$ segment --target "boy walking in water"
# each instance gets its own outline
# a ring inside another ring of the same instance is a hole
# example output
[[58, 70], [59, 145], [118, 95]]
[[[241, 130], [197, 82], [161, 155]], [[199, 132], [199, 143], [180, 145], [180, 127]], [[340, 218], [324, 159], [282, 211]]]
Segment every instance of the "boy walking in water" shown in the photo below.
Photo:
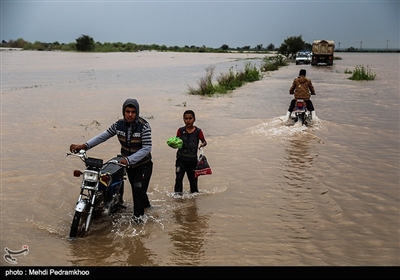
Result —
[[183, 144], [181, 148], [177, 150], [175, 168], [176, 175], [174, 191], [178, 194], [182, 194], [183, 190], [183, 179], [186, 172], [190, 185], [190, 189], [191, 193], [198, 193], [198, 178], [195, 177], [195, 170], [197, 163], [198, 158], [197, 154], [197, 150], [207, 145], [207, 141], [206, 141], [202, 130], [194, 125], [195, 120], [195, 115], [194, 111], [190, 110], [186, 110], [183, 115], [183, 119], [185, 126], [178, 128], [176, 136], [183, 140]]

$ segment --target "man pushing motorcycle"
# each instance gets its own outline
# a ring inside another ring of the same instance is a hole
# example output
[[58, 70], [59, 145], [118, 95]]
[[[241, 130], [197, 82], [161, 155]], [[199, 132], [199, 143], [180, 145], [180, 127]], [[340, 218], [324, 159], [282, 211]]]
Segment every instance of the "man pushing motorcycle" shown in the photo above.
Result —
[[315, 90], [312, 83], [310, 79], [306, 77], [306, 71], [305, 69], [301, 69], [297, 78], [295, 78], [289, 90], [289, 94], [294, 94], [294, 99], [292, 99], [291, 103], [288, 109], [288, 111], [285, 118], [289, 119], [291, 114], [295, 107], [295, 103], [297, 99], [302, 99], [306, 102], [307, 110], [311, 112], [311, 118], [315, 116], [315, 113], [313, 104], [311, 100], [310, 99], [311, 95], [316, 95]]
[[144, 209], [151, 206], [147, 194], [147, 192], [153, 168], [152, 155], [152, 140], [150, 124], [143, 118], [139, 116], [139, 102], [135, 99], [127, 99], [123, 104], [122, 108], [123, 118], [116, 121], [108, 129], [94, 137], [83, 144], [70, 144], [70, 151], [75, 153], [82, 149], [88, 150], [116, 135], [121, 145], [121, 155], [123, 156], [119, 163], [127, 166], [126, 170], [132, 190], [133, 200], [133, 222], [138, 223], [143, 222]]

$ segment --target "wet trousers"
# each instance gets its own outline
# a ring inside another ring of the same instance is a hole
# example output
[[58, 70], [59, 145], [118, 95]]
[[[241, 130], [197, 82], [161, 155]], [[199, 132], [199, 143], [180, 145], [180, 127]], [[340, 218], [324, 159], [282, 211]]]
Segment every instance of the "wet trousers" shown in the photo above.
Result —
[[197, 161], [185, 161], [181, 159], [177, 158], [175, 163], [176, 177], [175, 182], [174, 191], [178, 193], [182, 193], [183, 191], [183, 183], [184, 175], [186, 174], [189, 181], [191, 194], [192, 193], [198, 192], [198, 178], [195, 178], [194, 173], [197, 163]]
[[147, 192], [149, 184], [153, 169], [153, 162], [151, 161], [138, 166], [133, 168], [126, 168], [127, 172], [128, 178], [132, 188], [133, 204], [133, 208], [134, 216], [138, 217], [144, 215], [144, 209], [151, 206], [148, 197]]

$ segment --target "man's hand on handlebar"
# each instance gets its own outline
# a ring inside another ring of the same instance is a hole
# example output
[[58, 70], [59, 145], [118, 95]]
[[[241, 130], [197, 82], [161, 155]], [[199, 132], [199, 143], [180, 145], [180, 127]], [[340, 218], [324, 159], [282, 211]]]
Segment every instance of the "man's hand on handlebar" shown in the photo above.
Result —
[[126, 166], [128, 165], [127, 159], [125, 158], [124, 158], [120, 160], [119, 163]]
[[83, 149], [86, 150], [87, 148], [88, 147], [84, 144], [71, 144], [70, 146], [70, 150], [72, 153], [76, 153]]

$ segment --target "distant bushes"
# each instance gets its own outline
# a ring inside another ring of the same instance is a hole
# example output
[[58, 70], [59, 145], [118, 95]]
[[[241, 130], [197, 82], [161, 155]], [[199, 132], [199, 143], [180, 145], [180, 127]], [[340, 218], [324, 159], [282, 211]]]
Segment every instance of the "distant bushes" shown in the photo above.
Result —
[[8, 42], [4, 40], [0, 43], [0, 47], [7, 48], [20, 48], [24, 50], [53, 51], [79, 51], [104, 53], [107, 52], [133, 52], [148, 51], [171, 52], [211, 53], [229, 53], [233, 51], [240, 53], [248, 52], [255, 53], [268, 53], [274, 49], [273, 45], [263, 49], [258, 45], [252, 49], [250, 46], [238, 47], [234, 49], [225, 44], [218, 48], [208, 47], [204, 45], [200, 46], [191, 45], [179, 46], [176, 45], [170, 46], [154, 44], [138, 44], [130, 42], [125, 43], [119, 42], [105, 42], [103, 43], [96, 41], [88, 35], [82, 35], [74, 42], [65, 44], [57, 41], [50, 43], [37, 41], [33, 43], [26, 41], [22, 38], [15, 40], [9, 40]]

